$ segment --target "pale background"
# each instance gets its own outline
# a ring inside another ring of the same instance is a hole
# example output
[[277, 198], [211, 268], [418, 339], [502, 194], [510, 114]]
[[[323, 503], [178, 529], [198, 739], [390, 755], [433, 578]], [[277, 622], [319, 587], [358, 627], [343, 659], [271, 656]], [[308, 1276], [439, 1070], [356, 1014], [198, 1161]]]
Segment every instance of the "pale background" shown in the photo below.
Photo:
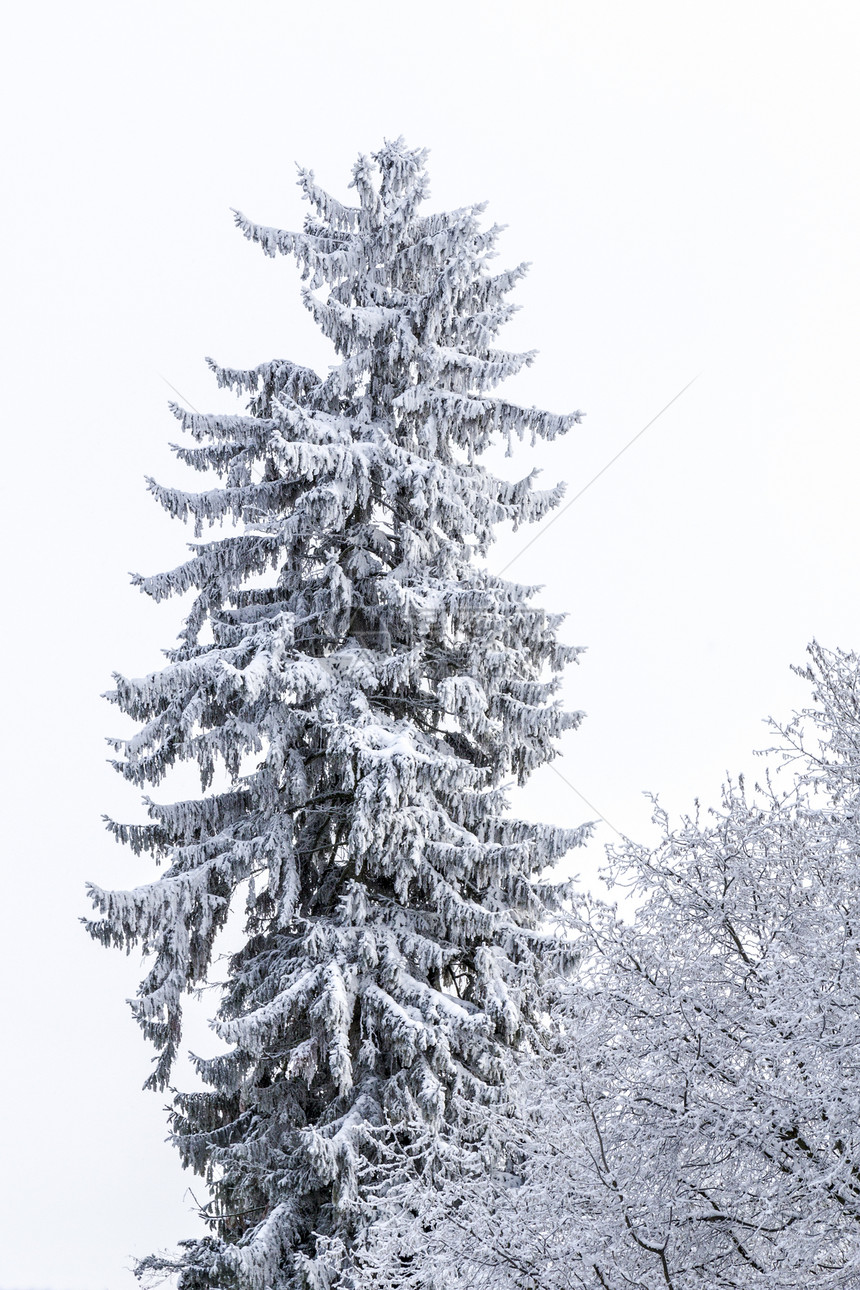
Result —
[[[168, 379], [198, 409], [221, 405], [201, 356], [240, 366], [279, 356], [324, 364], [333, 361], [299, 305], [293, 266], [268, 261], [233, 229], [228, 207], [292, 228], [303, 218], [293, 162], [309, 165], [341, 197], [355, 156], [398, 134], [432, 149], [433, 208], [489, 199], [488, 217], [509, 223], [500, 263], [534, 261], [505, 344], [540, 348], [540, 360], [509, 392], [524, 402], [589, 414], [569, 439], [533, 454], [526, 445], [508, 467], [524, 473], [537, 461], [576, 492], [698, 372], [699, 380], [509, 571], [544, 586], [542, 602], [569, 613], [566, 637], [590, 648], [568, 685], [569, 701], [590, 714], [558, 768], [619, 830], [650, 837], [644, 789], [657, 789], [674, 809], [716, 798], [723, 771], [753, 766], [748, 751], [769, 741], [762, 717], [787, 713], [806, 696], [789, 669], [813, 634], [825, 643], [860, 647], [857, 418], [860, 12], [853, 2], [608, 0], [288, 2], [31, 3], [7, 16], [3, 36], [4, 455], [3, 804], [0, 1290], [131, 1290], [130, 1258], [196, 1232], [188, 1184], [164, 1138], [163, 1098], [139, 1092], [150, 1058], [123, 1004], [138, 979], [138, 963], [99, 950], [78, 927], [85, 878], [121, 887], [144, 876], [101, 832], [100, 812], [134, 816], [137, 798], [104, 765], [103, 737], [118, 725], [99, 697], [115, 667], [133, 675], [156, 667], [179, 622], [179, 606], [154, 608], [127, 585], [127, 570], [155, 571], [181, 562], [185, 537], [144, 494], [142, 475], [181, 479], [164, 445], [180, 433], [165, 407]], [[594, 814], [550, 769], [528, 791], [529, 812], [574, 824]], [[577, 865], [593, 885], [608, 827]], [[493, 567], [513, 557], [526, 537], [503, 538]]]

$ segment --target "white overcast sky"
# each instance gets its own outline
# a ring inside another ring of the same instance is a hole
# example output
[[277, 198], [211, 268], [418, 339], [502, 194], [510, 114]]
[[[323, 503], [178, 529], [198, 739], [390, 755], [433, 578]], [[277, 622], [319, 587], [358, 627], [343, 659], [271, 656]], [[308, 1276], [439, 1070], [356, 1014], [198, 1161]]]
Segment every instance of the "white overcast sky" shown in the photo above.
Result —
[[[223, 404], [201, 359], [205, 353], [236, 367], [279, 356], [324, 365], [333, 361], [299, 303], [293, 266], [267, 260], [234, 230], [228, 208], [289, 228], [302, 221], [294, 162], [314, 167], [321, 182], [344, 197], [353, 159], [396, 134], [430, 149], [435, 209], [488, 199], [488, 218], [507, 223], [502, 262], [533, 261], [506, 344], [541, 350], [537, 364], [509, 387], [512, 398], [588, 417], [566, 440], [533, 452], [525, 445], [505, 468], [568, 480], [571, 497], [696, 374], [699, 380], [511, 567], [510, 576], [543, 584], [542, 603], [569, 614], [565, 638], [589, 646], [566, 691], [589, 719], [566, 743], [559, 770], [616, 828], [645, 839], [651, 826], [643, 790], [657, 790], [673, 809], [716, 799], [723, 771], [751, 767], [750, 750], [769, 742], [762, 718], [804, 703], [804, 689], [790, 671], [809, 639], [860, 648], [858, 450], [860, 11], [854, 2], [751, 0], [672, 4], [666, 0], [409, 0], [60, 2], [28, 0], [5, 17], [2, 52], [4, 453], [3, 808], [0, 1243], [0, 1290], [131, 1290], [130, 1258], [196, 1232], [188, 1184], [165, 1139], [164, 1098], [140, 1092], [150, 1058], [122, 1000], [135, 989], [139, 964], [96, 948], [77, 925], [85, 879], [123, 887], [144, 875], [101, 831], [100, 812], [134, 817], [138, 799], [105, 767], [103, 738], [117, 723], [100, 696], [115, 668], [134, 675], [157, 667], [182, 610], [150, 605], [127, 585], [127, 570], [152, 572], [181, 562], [185, 536], [145, 495], [142, 477], [182, 478], [164, 445], [180, 432], [166, 409], [168, 381], [199, 409]], [[525, 795], [531, 814], [576, 823], [593, 812], [548, 768]], [[604, 826], [579, 866], [590, 884], [611, 831]], [[500, 569], [527, 540], [505, 535], [491, 561]]]

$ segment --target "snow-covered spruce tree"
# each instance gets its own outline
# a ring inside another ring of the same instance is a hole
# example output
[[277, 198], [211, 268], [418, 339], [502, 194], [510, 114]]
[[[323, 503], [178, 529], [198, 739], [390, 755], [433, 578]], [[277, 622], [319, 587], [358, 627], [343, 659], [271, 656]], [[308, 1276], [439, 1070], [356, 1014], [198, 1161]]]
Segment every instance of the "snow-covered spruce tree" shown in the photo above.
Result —
[[236, 899], [247, 904], [246, 940], [231, 958], [214, 1028], [230, 1051], [195, 1063], [208, 1091], [176, 1095], [171, 1124], [182, 1161], [208, 1179], [211, 1237], [190, 1241], [175, 1262], [147, 1259], [145, 1268], [175, 1267], [182, 1288], [346, 1286], [386, 1129], [403, 1144], [431, 1125], [440, 1142], [454, 1134], [458, 1103], [485, 1100], [499, 1082], [504, 1051], [524, 1046], [540, 1012], [540, 979], [563, 949], [542, 924], [555, 893], [539, 876], [586, 833], [525, 823], [508, 816], [504, 786], [553, 757], [553, 739], [579, 721], [553, 698], [560, 669], [577, 651], [556, 641], [558, 619], [531, 605], [531, 592], [477, 566], [499, 522], [537, 521], [562, 495], [491, 476], [475, 459], [499, 437], [556, 437], [578, 420], [514, 405], [487, 392], [533, 358], [493, 348], [493, 337], [515, 309], [505, 298], [524, 271], [488, 272], [499, 228], [479, 228], [480, 205], [434, 216], [418, 213], [427, 189], [423, 154], [396, 141], [353, 167], [356, 206], [341, 205], [301, 171], [300, 184], [314, 211], [299, 234], [258, 226], [237, 214], [237, 226], [266, 253], [295, 256], [308, 283], [302, 299], [341, 360], [324, 378], [290, 361], [272, 361], [246, 372], [210, 364], [220, 386], [251, 396], [246, 415], [200, 415], [172, 409], [195, 443], [174, 449], [183, 463], [218, 475], [222, 485], [196, 494], [149, 484], [168, 513], [202, 528], [230, 519], [242, 529], [192, 544], [190, 560], [168, 573], [134, 579], [155, 601], [191, 590], [194, 599], [168, 666], [138, 681], [119, 677], [110, 699], [142, 725], [135, 738], [115, 741], [120, 773], [134, 786], [155, 786], [179, 762], [197, 762], [203, 795], [171, 804], [146, 798], [149, 824], [110, 824], [118, 839], [167, 866], [158, 880], [132, 891], [91, 890], [100, 917], [89, 928], [105, 945], [141, 946], [152, 962], [132, 1009], [158, 1053], [150, 1085], [165, 1088], [180, 1043], [182, 993], [208, 980], [216, 937]]

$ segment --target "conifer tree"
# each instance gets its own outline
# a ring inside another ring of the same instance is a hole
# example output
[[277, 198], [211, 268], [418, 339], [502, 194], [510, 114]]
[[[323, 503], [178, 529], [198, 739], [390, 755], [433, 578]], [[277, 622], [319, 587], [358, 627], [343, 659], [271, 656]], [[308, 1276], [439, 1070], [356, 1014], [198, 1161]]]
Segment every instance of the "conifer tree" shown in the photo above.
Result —
[[232, 956], [214, 1027], [228, 1052], [194, 1061], [207, 1091], [175, 1095], [171, 1129], [183, 1163], [206, 1176], [212, 1236], [187, 1242], [176, 1261], [144, 1260], [145, 1268], [177, 1268], [182, 1289], [346, 1286], [385, 1131], [405, 1141], [430, 1129], [441, 1141], [456, 1129], [457, 1105], [493, 1097], [506, 1051], [526, 1045], [540, 1012], [540, 983], [560, 945], [542, 924], [558, 893], [541, 875], [586, 833], [521, 822], [508, 814], [505, 787], [552, 758], [556, 736], [580, 721], [554, 698], [560, 669], [578, 652], [556, 641], [559, 618], [533, 606], [531, 592], [481, 567], [497, 523], [538, 521], [562, 494], [495, 478], [476, 459], [494, 441], [561, 435], [579, 419], [521, 407], [488, 392], [534, 357], [493, 348], [495, 335], [516, 309], [506, 298], [526, 268], [489, 272], [499, 227], [481, 230], [481, 205], [432, 216], [419, 211], [427, 192], [424, 154], [397, 141], [354, 165], [355, 206], [342, 205], [301, 170], [299, 183], [312, 209], [300, 234], [257, 225], [237, 213], [238, 228], [267, 254], [295, 256], [306, 284], [302, 299], [340, 359], [325, 377], [287, 360], [238, 371], [209, 362], [217, 383], [249, 398], [246, 415], [201, 415], [172, 406], [191, 442], [174, 449], [182, 463], [218, 476], [220, 485], [195, 493], [148, 483], [167, 513], [196, 525], [191, 558], [170, 572], [133, 579], [155, 601], [190, 591], [190, 610], [166, 667], [139, 680], [117, 676], [111, 700], [141, 725], [134, 738], [113, 740], [118, 771], [133, 785], [153, 789], [178, 763], [197, 762], [202, 795], [170, 803], [146, 797], [148, 824], [108, 823], [118, 839], [166, 866], [158, 880], [131, 891], [91, 890], [98, 913], [90, 932], [108, 946], [141, 947], [151, 958], [132, 1011], [158, 1052], [149, 1085], [164, 1089], [180, 1044], [183, 993], [209, 980], [214, 945], [234, 903], [246, 901], [246, 939]]

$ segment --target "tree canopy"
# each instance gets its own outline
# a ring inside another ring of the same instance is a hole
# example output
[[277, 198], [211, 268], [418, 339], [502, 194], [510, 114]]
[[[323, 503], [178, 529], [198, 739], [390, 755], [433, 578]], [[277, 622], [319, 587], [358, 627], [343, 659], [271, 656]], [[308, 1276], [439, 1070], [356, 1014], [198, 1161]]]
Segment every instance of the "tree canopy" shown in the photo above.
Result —
[[559, 1035], [541, 1061], [515, 1072], [519, 1113], [500, 1122], [510, 1169], [476, 1174], [446, 1194], [413, 1187], [413, 1243], [423, 1249], [421, 1276], [387, 1284], [527, 1290], [656, 1290], [853, 1288], [860, 1276], [860, 657], [811, 645], [805, 676], [813, 689], [813, 705], [782, 729], [761, 785], [751, 790], [741, 780], [725, 784], [720, 807], [672, 823], [659, 806], [655, 815], [663, 837], [654, 849], [628, 842], [611, 850], [605, 877], [636, 903], [632, 917], [599, 900], [580, 900], [572, 920], [583, 963], [558, 1006]]
[[563, 434], [580, 419], [516, 405], [490, 392], [534, 357], [495, 348], [495, 336], [516, 308], [506, 299], [526, 268], [490, 272], [499, 227], [481, 228], [482, 206], [425, 215], [425, 154], [395, 141], [353, 167], [354, 205], [343, 205], [303, 170], [298, 180], [311, 209], [299, 234], [263, 226], [236, 214], [237, 226], [268, 255], [294, 256], [304, 280], [303, 299], [339, 360], [326, 375], [281, 359], [244, 371], [209, 363], [219, 385], [248, 398], [245, 414], [203, 414], [172, 407], [188, 439], [174, 450], [182, 463], [217, 478], [199, 493], [148, 482], [166, 512], [196, 527], [190, 557], [174, 570], [134, 580], [153, 600], [190, 593], [189, 614], [166, 666], [139, 680], [117, 676], [111, 702], [140, 725], [134, 737], [114, 740], [117, 768], [131, 785], [154, 790], [181, 762], [197, 765], [202, 793], [187, 801], [146, 800], [148, 823], [110, 825], [119, 840], [165, 867], [158, 879], [128, 892], [91, 888], [98, 915], [89, 930], [107, 945], [142, 948], [151, 961], [132, 1009], [157, 1055], [150, 1086], [165, 1088], [180, 1045], [183, 994], [210, 979], [217, 938], [231, 910], [245, 903], [245, 939], [231, 959], [214, 1026], [227, 1051], [194, 1060], [205, 1089], [176, 1094], [171, 1129], [183, 1162], [207, 1178], [211, 1237], [188, 1241], [177, 1259], [145, 1259], [144, 1270], [176, 1270], [182, 1290], [347, 1286], [374, 1186], [390, 1176], [390, 1143], [413, 1144], [431, 1127], [436, 1143], [457, 1145], [463, 1106], [492, 1100], [504, 1074], [504, 1053], [530, 1045], [542, 1018], [541, 981], [571, 950], [543, 922], [560, 897], [543, 875], [588, 832], [527, 823], [509, 813], [505, 786], [553, 758], [555, 738], [581, 720], [555, 698], [559, 672], [578, 652], [557, 640], [559, 618], [533, 605], [532, 590], [493, 575], [481, 564], [497, 524], [536, 522], [559, 501], [563, 490], [497, 478], [478, 462], [490, 443]]

